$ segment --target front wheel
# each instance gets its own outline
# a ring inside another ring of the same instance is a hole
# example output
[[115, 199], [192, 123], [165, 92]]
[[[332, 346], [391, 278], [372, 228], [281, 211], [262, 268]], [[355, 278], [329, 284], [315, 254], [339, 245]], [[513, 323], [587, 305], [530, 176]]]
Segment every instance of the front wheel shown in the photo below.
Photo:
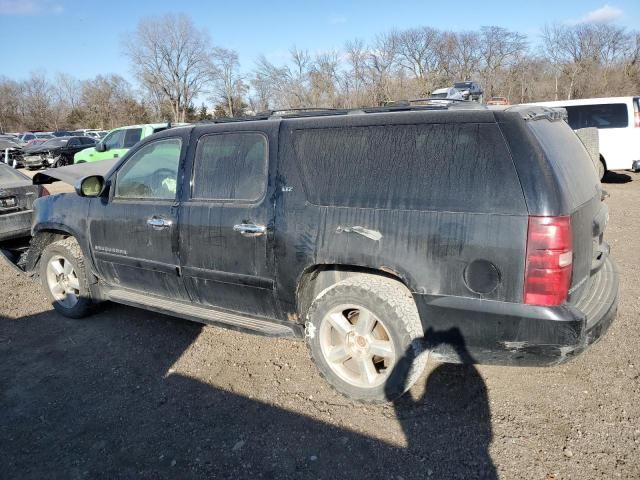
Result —
[[78, 243], [73, 237], [70, 237], [50, 244], [44, 250], [40, 262], [40, 277], [44, 288], [55, 310], [65, 316], [72, 318], [81, 318], [88, 315], [93, 305], [89, 288], [83, 253]]
[[313, 302], [309, 310], [306, 328], [309, 348], [313, 359], [324, 378], [339, 392], [352, 399], [368, 402], [392, 401], [407, 391], [415, 382], [424, 368], [427, 358], [423, 345], [423, 329], [413, 297], [407, 288], [395, 280], [371, 274], [358, 274], [334, 285], [320, 294]]

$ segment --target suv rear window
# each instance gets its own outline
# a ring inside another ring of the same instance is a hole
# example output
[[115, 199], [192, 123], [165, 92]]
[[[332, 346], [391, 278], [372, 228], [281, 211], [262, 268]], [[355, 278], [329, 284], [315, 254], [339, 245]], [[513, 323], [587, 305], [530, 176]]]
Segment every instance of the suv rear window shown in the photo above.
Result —
[[525, 209], [524, 200], [515, 168], [498, 126], [494, 124], [447, 124], [394, 125], [298, 130], [294, 133], [294, 143], [309, 201], [318, 205], [425, 210], [440, 209], [463, 211], [490, 211], [505, 213], [517, 213]]
[[589, 105], [569, 106], [565, 107], [568, 114], [568, 122], [573, 129], [595, 127], [600, 129], [613, 128], [624, 128], [628, 126], [628, 113], [627, 105], [623, 103], [617, 104], [605, 104]]

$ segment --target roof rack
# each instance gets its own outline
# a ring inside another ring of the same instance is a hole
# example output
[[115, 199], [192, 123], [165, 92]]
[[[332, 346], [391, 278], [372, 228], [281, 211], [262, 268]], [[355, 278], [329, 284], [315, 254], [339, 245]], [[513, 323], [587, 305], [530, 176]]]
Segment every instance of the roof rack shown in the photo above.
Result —
[[236, 117], [224, 117], [198, 122], [201, 124], [238, 122], [277, 119], [296, 118], [342, 115], [351, 115], [375, 113], [385, 113], [407, 111], [445, 110], [458, 107], [487, 108], [475, 102], [466, 100], [433, 98], [425, 98], [402, 100], [386, 102], [384, 106], [376, 106], [352, 108], [311, 107], [303, 108], [272, 109], [259, 112], [252, 116]]

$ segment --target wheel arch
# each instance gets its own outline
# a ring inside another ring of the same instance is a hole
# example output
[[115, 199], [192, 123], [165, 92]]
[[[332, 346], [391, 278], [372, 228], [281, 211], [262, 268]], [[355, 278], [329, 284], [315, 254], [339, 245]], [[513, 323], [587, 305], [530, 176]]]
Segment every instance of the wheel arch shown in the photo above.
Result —
[[373, 268], [355, 265], [343, 264], [315, 264], [306, 268], [300, 275], [297, 282], [296, 293], [296, 298], [299, 322], [304, 324], [307, 312], [313, 301], [322, 291], [343, 280], [359, 274], [371, 274], [392, 279], [399, 282], [410, 291], [408, 279], [398, 272], [388, 267]]
[[70, 229], [56, 225], [44, 226], [35, 231], [30, 243], [25, 266], [25, 271], [30, 272], [37, 272], [40, 259], [45, 248], [52, 243], [70, 237], [74, 237], [78, 243], [86, 259], [90, 259], [84, 247], [80, 241], [78, 235]]

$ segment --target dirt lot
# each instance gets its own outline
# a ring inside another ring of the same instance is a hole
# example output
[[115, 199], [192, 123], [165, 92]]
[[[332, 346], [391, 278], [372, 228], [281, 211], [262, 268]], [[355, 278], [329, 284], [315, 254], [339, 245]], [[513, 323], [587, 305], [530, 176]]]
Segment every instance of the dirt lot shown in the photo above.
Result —
[[187, 478], [208, 476], [214, 478], [474, 478], [545, 479], [640, 478], [640, 361], [638, 357], [640, 297], [640, 260], [638, 256], [640, 175], [632, 174], [632, 183], [605, 185], [610, 194], [611, 221], [607, 234], [621, 272], [620, 314], [606, 337], [578, 359], [557, 368], [468, 367], [432, 364], [410, 395], [395, 404], [371, 407], [354, 404], [332, 391], [319, 377], [301, 341], [267, 339], [205, 326], [113, 304], [91, 318], [76, 322], [55, 314], [35, 284], [4, 265], [0, 266], [0, 281], [4, 286], [0, 306], [0, 478]]

